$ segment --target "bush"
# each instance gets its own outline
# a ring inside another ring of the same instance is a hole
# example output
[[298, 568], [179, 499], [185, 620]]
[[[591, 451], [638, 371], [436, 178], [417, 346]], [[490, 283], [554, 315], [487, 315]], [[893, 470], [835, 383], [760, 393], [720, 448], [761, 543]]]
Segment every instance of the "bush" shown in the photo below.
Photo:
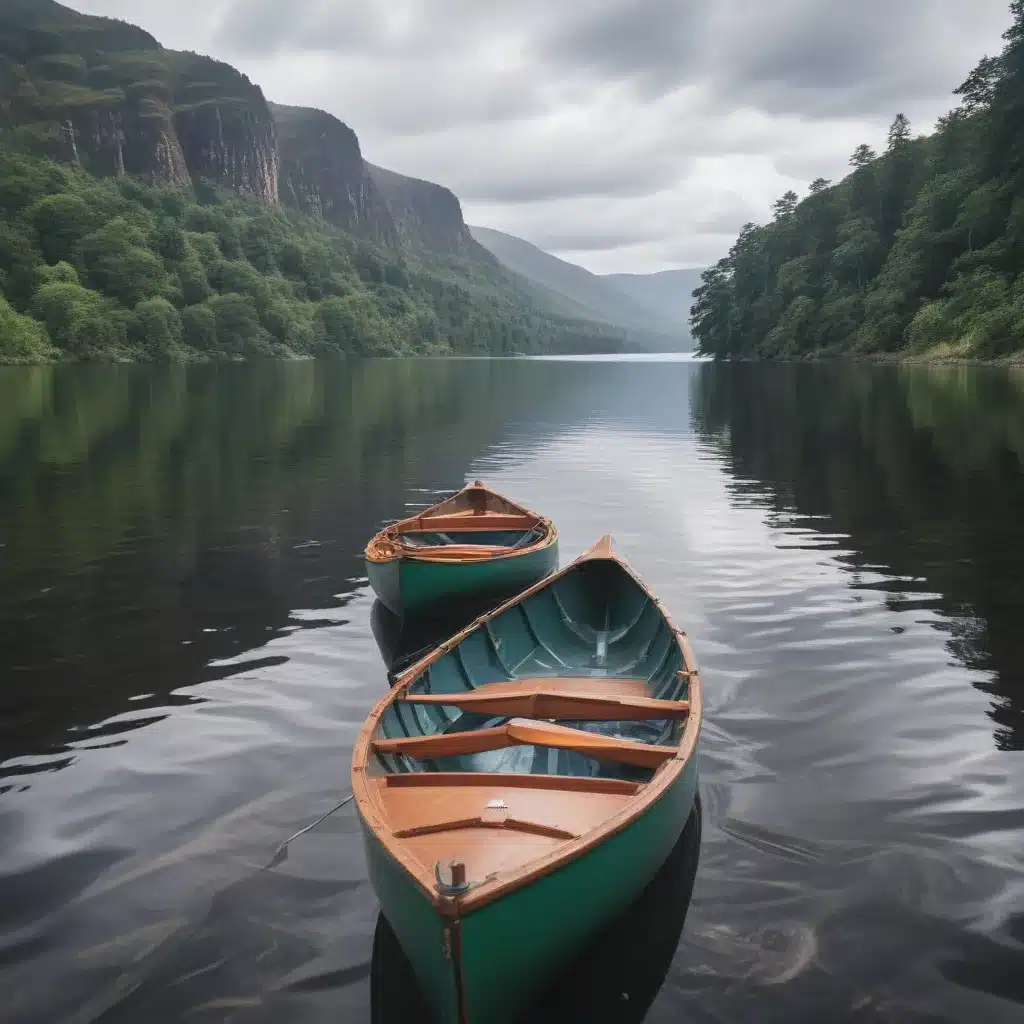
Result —
[[42, 325], [30, 317], [18, 314], [4, 298], [0, 298], [0, 363], [38, 363], [52, 360], [56, 353]]
[[128, 341], [149, 357], [164, 353], [173, 353], [180, 348], [183, 334], [182, 319], [177, 309], [165, 298], [157, 297], [140, 301], [136, 307], [128, 325]]
[[184, 344], [198, 352], [209, 353], [216, 351], [218, 342], [216, 320], [214, 312], [208, 304], [201, 304], [188, 307], [181, 311]]

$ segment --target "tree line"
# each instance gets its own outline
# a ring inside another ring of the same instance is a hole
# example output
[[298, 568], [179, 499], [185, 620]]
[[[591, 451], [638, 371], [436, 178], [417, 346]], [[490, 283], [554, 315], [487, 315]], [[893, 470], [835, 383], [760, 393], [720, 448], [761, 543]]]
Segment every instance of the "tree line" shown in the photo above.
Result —
[[578, 344], [581, 325], [562, 322], [537, 311], [528, 297], [515, 291], [497, 269], [440, 259], [408, 258], [336, 230], [325, 223], [202, 185], [194, 191], [154, 186], [130, 177], [103, 178], [8, 147], [0, 132], [0, 363], [28, 363], [67, 359], [148, 360], [156, 358], [235, 359], [258, 356], [379, 355], [418, 353], [505, 353], [539, 351]]
[[765, 225], [746, 224], [726, 256], [704, 272], [691, 309], [692, 330], [700, 353], [720, 358], [787, 358], [850, 353], [904, 353], [993, 358], [1024, 350], [1024, 137], [1024, 0], [1010, 3], [1011, 22], [1001, 54], [984, 58], [955, 92], [961, 104], [941, 119], [933, 136], [913, 138], [909, 121], [902, 113], [893, 120], [883, 154], [862, 143], [851, 156], [852, 172], [837, 184], [818, 177], [802, 200], [790, 190], [774, 204], [772, 221]]

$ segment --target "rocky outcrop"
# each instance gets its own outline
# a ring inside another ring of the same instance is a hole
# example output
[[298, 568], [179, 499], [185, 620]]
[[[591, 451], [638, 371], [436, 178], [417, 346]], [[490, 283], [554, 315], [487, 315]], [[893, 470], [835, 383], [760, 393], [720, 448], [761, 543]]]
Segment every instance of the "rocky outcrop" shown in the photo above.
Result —
[[365, 164], [355, 132], [337, 118], [320, 110], [270, 104], [276, 127], [279, 159], [279, 189], [281, 202], [352, 233], [363, 235], [385, 246], [395, 246], [398, 241], [398, 233], [392, 216]]
[[20, 132], [21, 142], [57, 159], [71, 160], [98, 174], [133, 174], [156, 182], [177, 185], [207, 181], [271, 203], [277, 203], [277, 150], [273, 119], [261, 90], [231, 66], [199, 55], [166, 50], [143, 30], [116, 20], [81, 15], [48, 0], [5, 0], [0, 13], [0, 102], [7, 122]]
[[200, 55], [167, 50], [141, 29], [120, 21], [83, 15], [48, 0], [0, 0], [0, 125], [17, 134], [17, 143], [102, 175], [134, 175], [162, 185], [217, 185], [272, 204], [283, 203], [387, 247], [401, 246], [497, 264], [493, 256], [474, 240], [464, 221], [459, 201], [449, 189], [365, 163], [355, 133], [340, 120], [319, 110], [269, 105], [259, 87], [230, 65]]
[[278, 201], [278, 157], [275, 124], [269, 107], [260, 88], [231, 66], [192, 54], [176, 54], [175, 123], [188, 168], [193, 180], [204, 180], [276, 205]]
[[433, 183], [405, 176], [367, 163], [370, 175], [385, 200], [397, 227], [399, 238], [404, 244], [438, 253], [462, 256], [494, 262], [494, 258], [474, 240], [464, 220], [459, 199], [448, 189]]

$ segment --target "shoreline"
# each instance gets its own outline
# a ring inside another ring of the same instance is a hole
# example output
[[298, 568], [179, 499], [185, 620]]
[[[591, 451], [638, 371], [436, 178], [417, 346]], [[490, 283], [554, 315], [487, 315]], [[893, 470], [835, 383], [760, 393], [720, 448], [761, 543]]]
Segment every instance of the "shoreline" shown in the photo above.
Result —
[[813, 354], [800, 357], [774, 358], [762, 357], [728, 357], [720, 359], [711, 356], [708, 361], [730, 363], [818, 363], [845, 362], [866, 363], [880, 365], [953, 366], [980, 366], [1024, 369], [1024, 351], [1007, 356], [997, 357], [976, 357], [918, 354], [880, 353]]

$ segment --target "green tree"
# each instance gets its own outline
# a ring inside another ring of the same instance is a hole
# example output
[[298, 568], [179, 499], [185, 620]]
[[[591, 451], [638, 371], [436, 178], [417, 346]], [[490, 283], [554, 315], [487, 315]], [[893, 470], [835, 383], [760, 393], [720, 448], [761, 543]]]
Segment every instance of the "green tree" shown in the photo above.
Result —
[[208, 353], [216, 352], [218, 346], [216, 316], [210, 305], [205, 303], [187, 307], [181, 311], [182, 331], [184, 343], [191, 348], [199, 352]]
[[36, 363], [50, 361], [56, 354], [43, 326], [32, 318], [19, 314], [4, 298], [0, 296], [0, 364], [23, 363]]
[[45, 197], [36, 202], [27, 212], [29, 220], [35, 229], [43, 255], [48, 263], [72, 260], [75, 248], [79, 241], [98, 225], [98, 211], [81, 196], [74, 194], [59, 194]]
[[149, 356], [173, 352], [181, 345], [183, 330], [181, 317], [177, 309], [162, 296], [141, 300], [136, 306], [128, 327], [128, 340]]

